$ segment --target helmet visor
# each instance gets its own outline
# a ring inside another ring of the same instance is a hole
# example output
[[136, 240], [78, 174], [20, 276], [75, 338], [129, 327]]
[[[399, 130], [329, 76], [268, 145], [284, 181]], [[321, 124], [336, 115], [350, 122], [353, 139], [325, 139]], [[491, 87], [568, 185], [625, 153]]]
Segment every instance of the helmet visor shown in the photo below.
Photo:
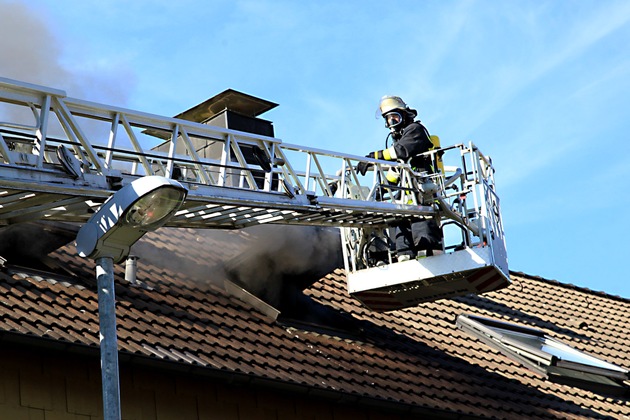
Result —
[[385, 118], [386, 127], [389, 128], [393, 128], [397, 126], [402, 123], [403, 119], [401, 114], [397, 112], [391, 112], [383, 116], [384, 120]]

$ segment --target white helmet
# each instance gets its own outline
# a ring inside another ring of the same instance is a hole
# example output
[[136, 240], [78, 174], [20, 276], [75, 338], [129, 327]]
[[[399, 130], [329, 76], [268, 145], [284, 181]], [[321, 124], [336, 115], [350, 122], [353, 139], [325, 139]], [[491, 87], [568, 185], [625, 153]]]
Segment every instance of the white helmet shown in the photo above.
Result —
[[403, 122], [408, 115], [412, 119], [417, 116], [417, 112], [409, 107], [399, 96], [383, 96], [380, 101], [379, 106], [376, 112], [376, 119], [380, 116], [384, 118], [386, 123], [386, 127], [387, 127], [393, 130]]
[[400, 97], [396, 96], [383, 96], [380, 101], [378, 110], [377, 111], [377, 116], [383, 116], [386, 114], [395, 110], [403, 111], [409, 108], [406, 104]]

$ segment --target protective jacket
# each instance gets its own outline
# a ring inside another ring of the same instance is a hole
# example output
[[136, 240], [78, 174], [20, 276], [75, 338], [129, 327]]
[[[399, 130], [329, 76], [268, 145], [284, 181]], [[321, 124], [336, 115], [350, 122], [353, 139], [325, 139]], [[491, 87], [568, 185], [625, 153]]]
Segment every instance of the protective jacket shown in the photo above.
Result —
[[409, 163], [416, 171], [426, 171], [430, 173], [434, 172], [430, 158], [426, 156], [416, 156], [420, 154], [436, 148], [432, 142], [428, 131], [424, 125], [417, 121], [414, 121], [404, 128], [399, 139], [395, 141], [392, 147], [395, 153], [395, 158], [407, 162], [411, 156], [413, 157]]

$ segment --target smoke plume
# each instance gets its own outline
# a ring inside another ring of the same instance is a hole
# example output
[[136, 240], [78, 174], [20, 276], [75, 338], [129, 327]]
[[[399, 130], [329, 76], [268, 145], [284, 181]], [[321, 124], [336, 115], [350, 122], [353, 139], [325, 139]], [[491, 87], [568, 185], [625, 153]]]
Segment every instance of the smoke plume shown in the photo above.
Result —
[[182, 237], [176, 233], [169, 233], [170, 229], [161, 228], [158, 232], [148, 234], [132, 248], [132, 253], [140, 258], [139, 265], [146, 264], [163, 265], [167, 261], [169, 270], [183, 274], [188, 280], [203, 284], [211, 282], [222, 284], [223, 280], [228, 279], [275, 307], [285, 309], [298, 299], [302, 290], [342, 265], [340, 237], [338, 229], [306, 226], [263, 225], [240, 230], [190, 230], [186, 237], [194, 237], [194, 243], [182, 242], [164, 243], [165, 238]]
[[93, 101], [123, 105], [127, 102], [128, 94], [134, 79], [133, 74], [126, 68], [111, 69], [92, 63], [86, 58], [80, 68], [68, 68], [63, 64], [64, 42], [56, 31], [62, 29], [53, 27], [54, 18], [45, 15], [45, 7], [35, 9], [23, 4], [0, 0], [0, 76], [25, 82], [47, 86], [63, 90], [70, 96], [89, 99]]
[[257, 238], [249, 243], [246, 249], [239, 255], [225, 262], [224, 269], [230, 279], [274, 306], [286, 306], [287, 300], [342, 264], [340, 237], [337, 229], [305, 226], [285, 226], [271, 225], [254, 228], [257, 233]]

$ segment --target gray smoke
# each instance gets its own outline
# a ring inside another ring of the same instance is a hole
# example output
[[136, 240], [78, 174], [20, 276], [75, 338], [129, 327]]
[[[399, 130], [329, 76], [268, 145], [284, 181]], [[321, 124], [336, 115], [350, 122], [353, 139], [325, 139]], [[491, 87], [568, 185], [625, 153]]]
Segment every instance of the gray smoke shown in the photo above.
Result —
[[[44, 14], [43, 9], [34, 10], [25, 4], [0, 0], [0, 76], [18, 81], [46, 86], [66, 91], [69, 96], [86, 97], [93, 101], [112, 102], [121, 105], [126, 101], [130, 83], [133, 79], [125, 69], [101, 72], [67, 68], [63, 64], [63, 44], [52, 27], [53, 18]], [[0, 228], [3, 241], [0, 252], [11, 259], [20, 262], [26, 258], [40, 258], [55, 248], [73, 240], [73, 233], [49, 233], [43, 237], [39, 235], [43, 230], [42, 225], [36, 223], [4, 228]], [[0, 120], [30, 125], [34, 124], [34, 117], [26, 108], [0, 103]]]
[[41, 263], [49, 253], [73, 241], [76, 237], [78, 230], [78, 226], [70, 224], [55, 222], [36, 221], [34, 222], [26, 222], [0, 227], [0, 256], [11, 264], [30, 266], [35, 268], [39, 268]]
[[224, 269], [228, 278], [274, 306], [282, 306], [288, 303], [287, 300], [325, 275], [342, 265], [340, 237], [337, 229], [306, 226], [290, 226], [270, 225], [251, 228], [256, 231], [256, 239], [250, 242], [244, 251], [236, 257], [225, 262]]
[[184, 275], [188, 279], [200, 284], [215, 283], [222, 286], [223, 279], [230, 280], [275, 307], [281, 307], [300, 294], [302, 290], [332, 271], [342, 265], [340, 237], [338, 229], [303, 226], [263, 225], [240, 230], [191, 230], [187, 238], [194, 237], [194, 243], [186, 242], [165, 244], [161, 242], [165, 237], [177, 238], [177, 233], [170, 234], [164, 227], [154, 234], [150, 234], [133, 246], [132, 253], [140, 258], [138, 265], [153, 264]]
[[130, 88], [135, 78], [128, 69], [104, 69], [87, 63], [81, 68], [67, 68], [63, 63], [63, 43], [52, 24], [55, 20], [50, 16], [45, 16], [43, 8], [35, 10], [24, 4], [0, 0], [0, 76], [26, 82], [65, 90], [69, 96], [84, 98], [94, 101], [119, 105], [126, 103]]

